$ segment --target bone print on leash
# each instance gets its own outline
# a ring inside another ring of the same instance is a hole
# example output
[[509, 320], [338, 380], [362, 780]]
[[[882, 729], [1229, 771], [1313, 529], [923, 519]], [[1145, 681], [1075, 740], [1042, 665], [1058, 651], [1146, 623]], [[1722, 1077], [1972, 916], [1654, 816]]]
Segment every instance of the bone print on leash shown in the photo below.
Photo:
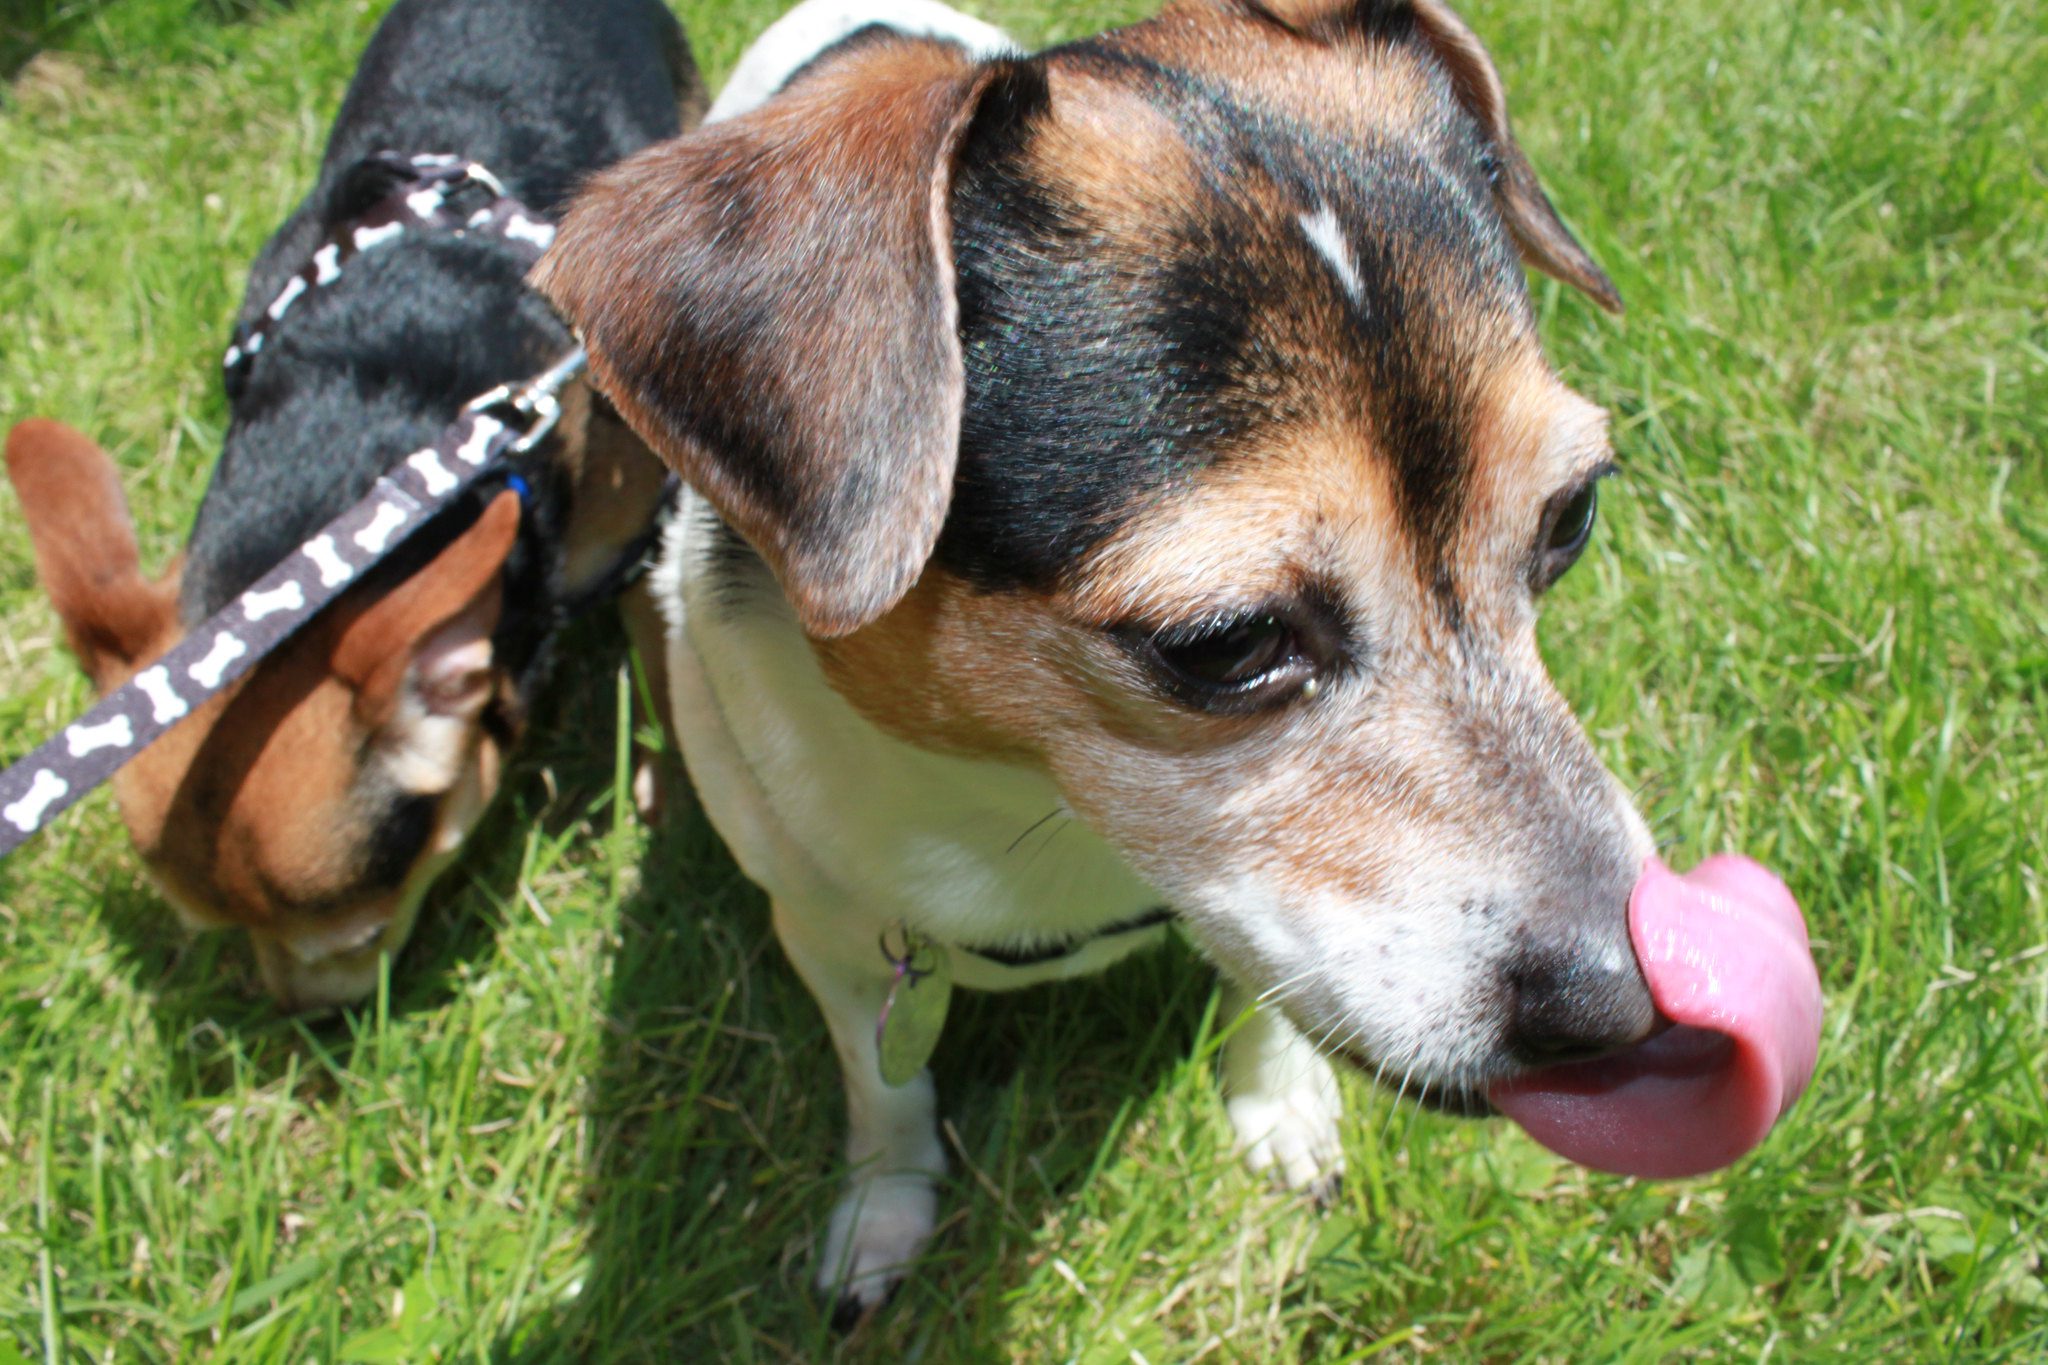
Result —
[[[4, 857], [169, 729], [254, 666], [362, 574], [477, 480], [507, 452], [529, 448], [546, 435], [559, 411], [554, 395], [583, 368], [580, 350], [518, 391], [504, 385], [470, 403], [432, 446], [404, 458], [377, 481], [369, 493], [126, 684], [111, 692], [72, 725], [0, 773], [0, 857]], [[511, 424], [492, 414], [495, 410], [516, 414]]]
[[[369, 159], [398, 178], [396, 187], [317, 249], [306, 266], [291, 276], [257, 317], [239, 326], [222, 360], [231, 394], [243, 380], [279, 322], [307, 296], [339, 279], [349, 259], [422, 229], [458, 235], [477, 233], [500, 237], [535, 262], [553, 240], [554, 227], [505, 193], [503, 185], [483, 166], [449, 154], [402, 155], [386, 151]], [[472, 186], [490, 197], [482, 207], [466, 212], [454, 204]]]

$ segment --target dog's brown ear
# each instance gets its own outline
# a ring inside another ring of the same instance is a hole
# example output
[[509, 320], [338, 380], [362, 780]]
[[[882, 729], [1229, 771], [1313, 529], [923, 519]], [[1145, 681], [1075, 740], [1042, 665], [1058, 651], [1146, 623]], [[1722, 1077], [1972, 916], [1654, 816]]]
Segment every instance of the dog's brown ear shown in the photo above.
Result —
[[1451, 75], [1459, 100], [1478, 122], [1493, 151], [1498, 169], [1494, 190], [1505, 220], [1528, 263], [1581, 290], [1608, 312], [1621, 313], [1623, 303], [1610, 278], [1564, 225], [1511, 132], [1503, 86], [1487, 51], [1458, 15], [1436, 0], [1415, 0], [1414, 8], [1419, 25]]
[[809, 633], [826, 638], [855, 630], [891, 608], [922, 573], [949, 507], [963, 400], [949, 203], [959, 145], [980, 99], [996, 81], [1043, 78], [1013, 64], [978, 65], [952, 44], [889, 36], [865, 42], [806, 75], [762, 107], [655, 147], [597, 177], [574, 205], [534, 280], [581, 331], [596, 379], [631, 425], [766, 558]]
[[424, 567], [339, 627], [330, 657], [333, 673], [356, 689], [356, 714], [373, 729], [391, 717], [403, 687], [411, 690], [427, 714], [468, 722], [482, 709], [494, 685], [491, 637], [499, 618], [502, 598], [500, 572], [516, 538], [520, 515], [519, 496], [509, 491], [499, 494], [476, 521]]
[[143, 577], [128, 507], [114, 463], [89, 437], [59, 422], [34, 417], [17, 424], [7, 436], [6, 455], [9, 476], [20, 499], [33, 544], [38, 575], [65, 627], [69, 646], [100, 691], [106, 691], [176, 629], [176, 574], [154, 584]]
[[1607, 311], [1620, 314], [1623, 302], [1609, 277], [1563, 224], [1511, 131], [1503, 85], [1486, 48], [1453, 10], [1438, 0], [1244, 0], [1254, 11], [1300, 32], [1326, 37], [1349, 29], [1384, 32], [1410, 14], [1416, 30], [1447, 69], [1458, 101], [1476, 121], [1495, 160], [1495, 200], [1527, 263], [1581, 290]]

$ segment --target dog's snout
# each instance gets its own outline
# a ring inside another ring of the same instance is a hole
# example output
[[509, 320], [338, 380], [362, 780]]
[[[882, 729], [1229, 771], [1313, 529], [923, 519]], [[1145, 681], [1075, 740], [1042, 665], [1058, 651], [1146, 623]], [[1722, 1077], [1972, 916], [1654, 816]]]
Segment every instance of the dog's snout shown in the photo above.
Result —
[[1559, 932], [1537, 937], [1522, 947], [1505, 974], [1512, 997], [1506, 1040], [1512, 1055], [1527, 1064], [1545, 1066], [1587, 1059], [1634, 1045], [1655, 1031], [1657, 1017], [1649, 990], [1628, 940], [1625, 922], [1606, 932]]

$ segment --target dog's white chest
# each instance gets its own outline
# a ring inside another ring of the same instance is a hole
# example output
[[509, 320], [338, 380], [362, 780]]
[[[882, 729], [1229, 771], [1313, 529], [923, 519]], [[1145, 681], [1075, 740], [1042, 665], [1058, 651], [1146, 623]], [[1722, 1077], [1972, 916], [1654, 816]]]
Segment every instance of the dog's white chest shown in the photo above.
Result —
[[[937, 754], [896, 739], [871, 724], [829, 686], [800, 630], [778, 603], [722, 601], [709, 555], [713, 526], [696, 499], [686, 496], [671, 526], [653, 587], [667, 615], [673, 718], [703, 808], [745, 872], [787, 907], [831, 906], [835, 930], [872, 940], [891, 924], [907, 923], [943, 942], [970, 947], [1016, 947], [1080, 938], [1156, 907], [1162, 901], [1095, 832], [1069, 815], [1049, 779], [1016, 766]], [[965, 984], [996, 987], [1099, 967], [1101, 953], [1083, 952], [1057, 969], [1005, 980], [1003, 970], [967, 973]]]

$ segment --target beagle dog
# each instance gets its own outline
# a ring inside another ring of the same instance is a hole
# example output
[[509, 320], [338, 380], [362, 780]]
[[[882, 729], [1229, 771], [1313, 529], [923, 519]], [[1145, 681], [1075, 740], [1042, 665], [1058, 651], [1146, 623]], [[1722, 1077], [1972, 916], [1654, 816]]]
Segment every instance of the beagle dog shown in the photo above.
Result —
[[[586, 175], [695, 121], [705, 98], [684, 33], [658, 0], [398, 0], [372, 36], [331, 134], [317, 183], [255, 261], [227, 376], [232, 416], [186, 552], [160, 580], [145, 579], [117, 470], [85, 435], [41, 418], [19, 423], [7, 441], [7, 464], [34, 542], [38, 571], [76, 655], [102, 694], [133, 677], [364, 494], [388, 467], [441, 432], [473, 397], [542, 372], [575, 346], [567, 328], [523, 282], [533, 254], [487, 231], [405, 230], [404, 216], [366, 228], [366, 216], [406, 195], [401, 158], [472, 161], [523, 208], [552, 216]], [[125, 821], [153, 881], [190, 926], [247, 929], [265, 988], [286, 1009], [350, 1004], [375, 990], [381, 961], [403, 947], [429, 883], [450, 863], [491, 799], [521, 734], [567, 607], [600, 591], [611, 565], [654, 519], [663, 471], [610, 409], [571, 389], [556, 433], [517, 464], [517, 497], [499, 481], [463, 496], [237, 684], [216, 695], [121, 770], [112, 784]], [[366, 244], [344, 261], [336, 242]]]
[[[1227, 1111], [1251, 1163], [1297, 1188], [1324, 1189], [1343, 1169], [1335, 1059], [1444, 1110], [1484, 1113], [1495, 1090], [1576, 1060], [1635, 1049], [1665, 1026], [1632, 942], [1628, 907], [1655, 849], [1644, 822], [1544, 672], [1534, 633], [1541, 597], [1587, 546], [1600, 480], [1614, 467], [1604, 412], [1564, 384], [1543, 354], [1522, 268], [1533, 264], [1618, 312], [1616, 288], [1558, 218], [1511, 132], [1500, 79], [1476, 36], [1439, 0], [1172, 0], [1156, 18], [1027, 57], [991, 28], [924, 0], [810, 0], [761, 38], [702, 128], [607, 170], [577, 199], [535, 280], [585, 337], [596, 383], [689, 486], [655, 577], [680, 747], [709, 818], [771, 902], [774, 931], [822, 1010], [844, 1072], [851, 1170], [817, 1272], [854, 1313], [879, 1303], [932, 1233], [942, 1158], [927, 1056], [951, 985], [995, 991], [1094, 971], [1179, 927], [1223, 974]], [[1054, 820], [1066, 827], [1041, 857], [1027, 836]]]

